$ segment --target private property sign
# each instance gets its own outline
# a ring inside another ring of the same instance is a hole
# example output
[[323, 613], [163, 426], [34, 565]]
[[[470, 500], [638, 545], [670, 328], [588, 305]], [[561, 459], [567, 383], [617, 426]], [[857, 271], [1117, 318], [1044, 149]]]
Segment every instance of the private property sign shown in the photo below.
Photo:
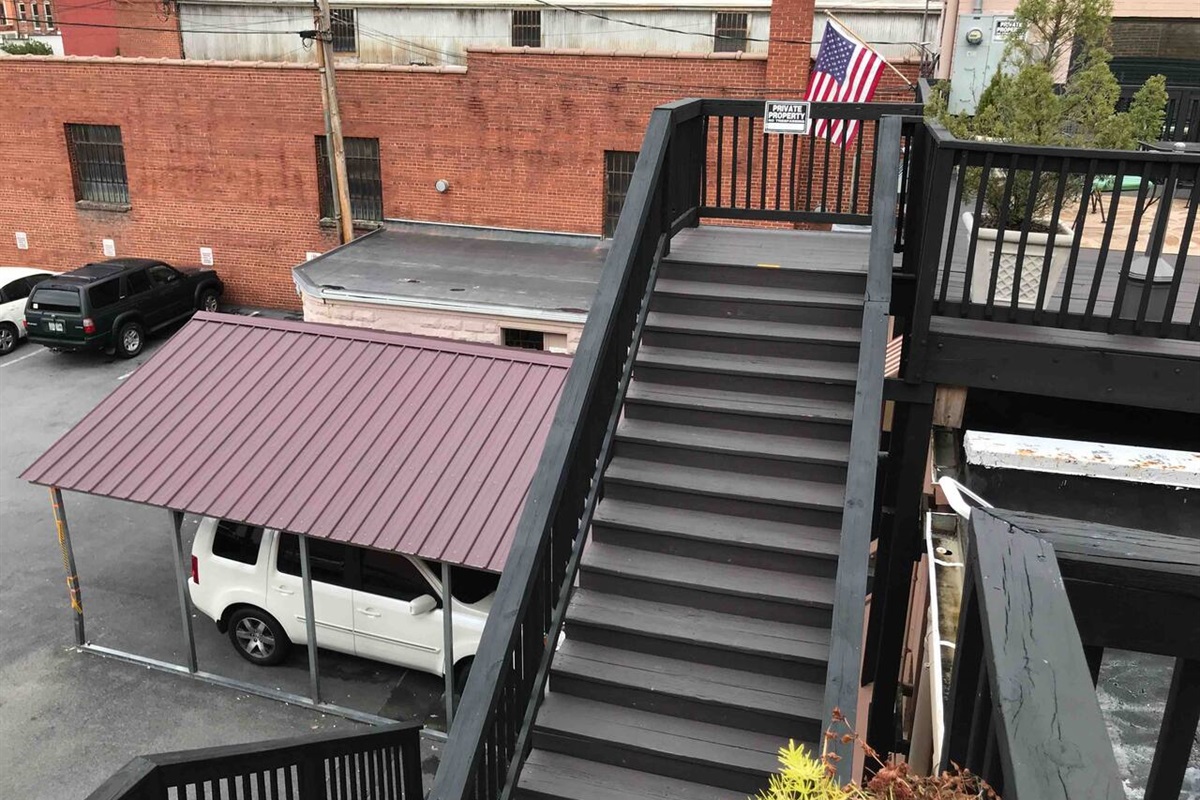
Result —
[[811, 122], [810, 103], [806, 101], [789, 101], [769, 100], [765, 102], [764, 119], [764, 133], [773, 133], [808, 134]]

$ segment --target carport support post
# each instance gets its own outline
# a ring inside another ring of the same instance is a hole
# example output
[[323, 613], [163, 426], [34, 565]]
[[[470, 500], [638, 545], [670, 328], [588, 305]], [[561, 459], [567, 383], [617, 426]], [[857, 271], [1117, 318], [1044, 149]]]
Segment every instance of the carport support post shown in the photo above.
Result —
[[308, 538], [303, 535], [298, 536], [300, 557], [303, 595], [310, 679], [310, 690], [313, 703], [319, 705], [321, 702], [319, 676], [319, 668], [317, 647], [314, 604], [308, 542]]
[[184, 515], [181, 511], [169, 510], [173, 532], [172, 540], [180, 608], [185, 640], [186, 665], [190, 673], [196, 673], [198, 669], [197, 658], [192, 623], [190, 595], [187, 584], [189, 577], [189, 571], [184, 565], [184, 558], [181, 529]]
[[74, 613], [74, 623], [76, 644], [81, 646], [86, 643], [82, 599], [63, 501], [60, 489], [56, 486], [50, 486], [50, 492], [58, 539], [62, 556], [71, 607]]
[[453, 637], [451, 568], [449, 563], [442, 561], [442, 574], [444, 657], [446, 718], [446, 729], [448, 734], [453, 721], [454, 709], [454, 670]]

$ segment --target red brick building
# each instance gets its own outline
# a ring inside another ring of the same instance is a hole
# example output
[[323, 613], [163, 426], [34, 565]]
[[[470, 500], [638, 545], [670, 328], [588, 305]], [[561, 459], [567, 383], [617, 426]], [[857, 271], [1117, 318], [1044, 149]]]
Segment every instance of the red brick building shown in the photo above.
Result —
[[[299, 307], [289, 270], [309, 253], [336, 246], [336, 231], [322, 220], [318, 161], [324, 128], [316, 69], [304, 65], [202, 62], [164, 58], [178, 40], [158, 17], [138, 21], [121, 15], [121, 52], [155, 58], [0, 58], [0, 85], [5, 86], [6, 124], [0, 127], [0, 148], [13, 155], [0, 188], [0, 263], [64, 270], [102, 256], [108, 239], [118, 255], [159, 257], [182, 265], [199, 264], [201, 248], [209, 248], [234, 302], [282, 307]], [[637, 152], [652, 107], [688, 95], [751, 97], [803, 93], [809, 64], [804, 46], [772, 44], [769, 57], [722, 53], [703, 56], [633, 55], [506, 49], [470, 52], [467, 68], [356, 66], [337, 71], [343, 123], [351, 152], [373, 176], [371, 204], [376, 217], [600, 235], [604, 223], [606, 151]], [[771, 37], [801, 41], [811, 38], [812, 0], [794, 0], [800, 13], [778, 16]], [[450, 183], [445, 193], [434, 188], [439, 179]], [[903, 85], [891, 75], [890, 92]], [[28, 246], [17, 249], [18, 232]]]

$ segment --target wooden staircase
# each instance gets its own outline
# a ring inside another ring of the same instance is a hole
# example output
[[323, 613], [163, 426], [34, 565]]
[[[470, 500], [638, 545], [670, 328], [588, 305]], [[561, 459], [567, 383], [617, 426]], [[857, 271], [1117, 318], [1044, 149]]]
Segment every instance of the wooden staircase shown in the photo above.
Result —
[[866, 275], [865, 268], [773, 268], [707, 263], [678, 254], [663, 262], [599, 503], [566, 619], [566, 637], [552, 660], [549, 692], [539, 711], [517, 798], [739, 800], [765, 787], [779, 748], [791, 738], [819, 749], [841, 520], [844, 498]]

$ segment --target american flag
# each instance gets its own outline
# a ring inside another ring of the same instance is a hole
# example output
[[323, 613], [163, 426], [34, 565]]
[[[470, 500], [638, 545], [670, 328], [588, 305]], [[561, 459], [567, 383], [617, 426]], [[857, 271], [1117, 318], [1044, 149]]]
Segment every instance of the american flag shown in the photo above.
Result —
[[[833, 21], [827, 21], [805, 99], [816, 102], [870, 102], [880, 79], [885, 62], [882, 57], [850, 35]], [[814, 137], [827, 137], [834, 144], [845, 144], [854, 137], [858, 123], [854, 121], [819, 119], [814, 129]]]

